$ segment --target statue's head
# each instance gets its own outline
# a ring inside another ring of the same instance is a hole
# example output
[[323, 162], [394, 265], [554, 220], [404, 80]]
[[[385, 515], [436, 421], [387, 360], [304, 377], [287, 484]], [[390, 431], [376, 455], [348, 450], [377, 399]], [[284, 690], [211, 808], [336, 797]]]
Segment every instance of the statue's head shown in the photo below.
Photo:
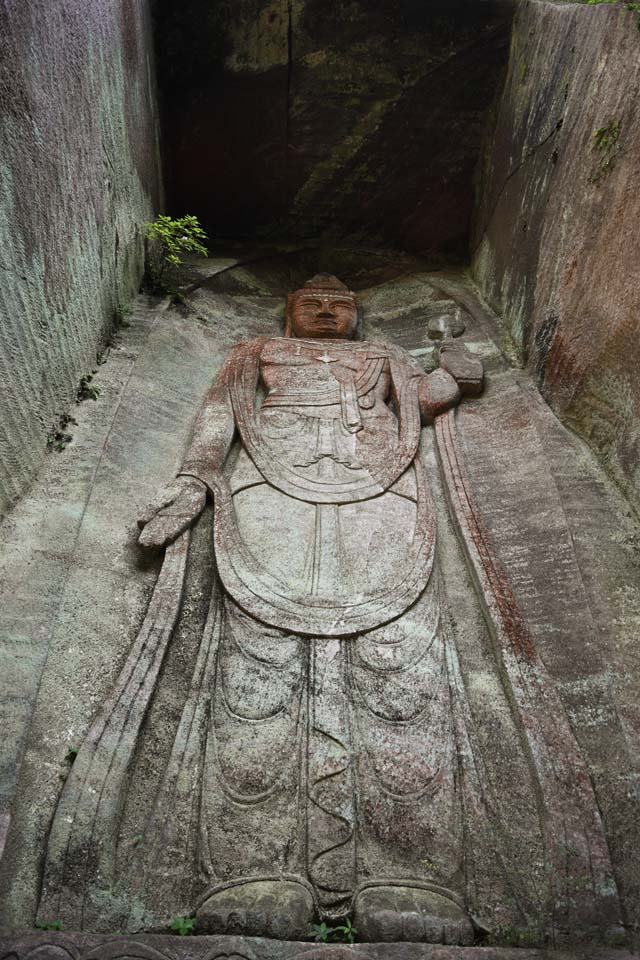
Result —
[[358, 331], [358, 311], [355, 295], [342, 283], [336, 277], [325, 274], [317, 274], [300, 289], [288, 295], [286, 310], [286, 322], [285, 335], [301, 338], [350, 339], [356, 338]]

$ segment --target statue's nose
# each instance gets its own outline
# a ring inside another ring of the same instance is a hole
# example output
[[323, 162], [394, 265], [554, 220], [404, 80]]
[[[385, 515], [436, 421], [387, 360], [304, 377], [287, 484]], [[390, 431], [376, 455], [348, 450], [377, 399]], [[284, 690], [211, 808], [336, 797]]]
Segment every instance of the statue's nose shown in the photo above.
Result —
[[331, 309], [329, 302], [324, 302], [320, 310], [317, 314], [317, 318], [324, 319], [332, 319], [335, 317], [335, 313]]

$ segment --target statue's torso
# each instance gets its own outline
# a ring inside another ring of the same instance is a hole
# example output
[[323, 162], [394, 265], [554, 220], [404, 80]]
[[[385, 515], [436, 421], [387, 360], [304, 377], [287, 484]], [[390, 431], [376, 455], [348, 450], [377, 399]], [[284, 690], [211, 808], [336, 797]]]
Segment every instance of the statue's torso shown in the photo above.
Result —
[[353, 389], [358, 399], [358, 405], [363, 416], [386, 413], [385, 402], [389, 396], [390, 367], [387, 353], [371, 344], [339, 341], [303, 341], [282, 338], [268, 341], [260, 355], [260, 378], [266, 392], [263, 409], [286, 405], [291, 407], [304, 408], [312, 415], [339, 416], [341, 387], [345, 390]]
[[[432, 560], [433, 516], [424, 475], [414, 462], [420, 430], [400, 429], [401, 415], [418, 417], [417, 409], [394, 412], [389, 405], [393, 370], [398, 361], [383, 344], [319, 341], [293, 341], [282, 338], [266, 341], [257, 358], [240, 364], [231, 390], [240, 441], [226, 473], [232, 500], [217, 521], [217, 558], [224, 586], [247, 611], [278, 627], [316, 634], [343, 634], [371, 628], [406, 609], [426, 584]], [[416, 373], [407, 366], [406, 381]], [[257, 384], [250, 397], [248, 383]]]
[[269, 457], [287, 465], [301, 477], [333, 484], [344, 492], [343, 503], [355, 500], [348, 492], [353, 488], [369, 481], [365, 449], [373, 447], [376, 453], [390, 455], [397, 443], [398, 431], [396, 418], [386, 403], [389, 395], [390, 379], [389, 358], [369, 345], [348, 342], [279, 340], [267, 341], [260, 358], [260, 382], [265, 394], [260, 408], [259, 419], [263, 445], [269, 448]]

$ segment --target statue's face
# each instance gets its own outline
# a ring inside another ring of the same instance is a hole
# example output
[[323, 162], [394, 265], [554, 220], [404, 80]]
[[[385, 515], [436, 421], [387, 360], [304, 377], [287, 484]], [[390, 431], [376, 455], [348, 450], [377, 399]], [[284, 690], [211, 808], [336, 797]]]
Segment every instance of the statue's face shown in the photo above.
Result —
[[290, 322], [293, 335], [299, 338], [351, 339], [356, 335], [358, 321], [356, 304], [353, 298], [346, 295], [305, 292], [301, 292], [294, 295], [290, 311]]

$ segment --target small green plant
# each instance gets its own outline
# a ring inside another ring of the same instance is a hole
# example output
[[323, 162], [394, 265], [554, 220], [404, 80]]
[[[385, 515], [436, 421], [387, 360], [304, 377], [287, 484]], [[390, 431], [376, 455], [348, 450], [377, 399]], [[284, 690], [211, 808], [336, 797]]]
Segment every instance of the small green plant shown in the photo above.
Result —
[[72, 440], [72, 435], [58, 429], [55, 429], [47, 434], [47, 450], [54, 450], [57, 452], [62, 452]]
[[188, 215], [175, 219], [165, 215], [159, 215], [155, 220], [145, 225], [145, 235], [149, 241], [147, 269], [149, 285], [154, 292], [167, 292], [166, 273], [167, 267], [179, 267], [182, 262], [182, 253], [195, 253], [205, 256], [209, 255], [205, 244], [207, 237], [196, 216]]
[[170, 927], [171, 930], [177, 933], [181, 936], [185, 936], [193, 934], [196, 923], [196, 919], [183, 916], [178, 916], [172, 920]]
[[79, 747], [75, 746], [70, 746], [65, 757], [65, 762], [71, 766], [75, 761], [79, 752]]
[[593, 136], [594, 149], [599, 152], [600, 158], [596, 169], [590, 178], [590, 182], [599, 186], [615, 166], [620, 150], [620, 144], [621, 124], [619, 120], [612, 119], [605, 125], [595, 130]]
[[317, 943], [338, 942], [353, 944], [355, 940], [357, 932], [356, 928], [352, 924], [351, 919], [347, 917], [342, 924], [334, 926], [330, 926], [323, 922], [319, 924], [313, 924], [310, 931], [310, 935]]
[[86, 374], [81, 379], [76, 394], [76, 402], [79, 403], [87, 399], [96, 400], [100, 394], [100, 390], [93, 384], [92, 386], [93, 374]]
[[341, 940], [343, 942], [354, 943], [357, 932], [356, 928], [352, 924], [350, 918], [346, 918], [343, 924], [334, 927], [333, 932], [337, 939]]
[[48, 432], [46, 440], [47, 450], [50, 451], [62, 452], [73, 439], [71, 434], [67, 432], [67, 428], [70, 424], [77, 425], [77, 421], [73, 417], [68, 414], [63, 414], [60, 418], [59, 423]]
[[36, 929], [44, 930], [49, 931], [62, 931], [62, 924], [60, 920], [56, 920], [54, 921], [36, 921], [35, 926]]
[[310, 935], [314, 940], [316, 942], [323, 943], [328, 942], [332, 929], [324, 922], [317, 924], [313, 924], [310, 931]]

